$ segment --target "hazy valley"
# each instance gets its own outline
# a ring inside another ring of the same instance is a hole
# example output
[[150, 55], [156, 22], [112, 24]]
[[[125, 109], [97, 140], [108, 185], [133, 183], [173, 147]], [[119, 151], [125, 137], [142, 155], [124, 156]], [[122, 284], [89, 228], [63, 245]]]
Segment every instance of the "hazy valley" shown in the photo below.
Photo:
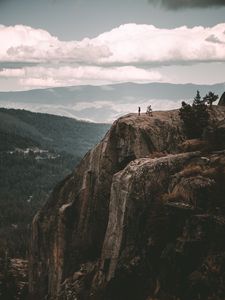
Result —
[[0, 106], [10, 108], [27, 109], [32, 111], [50, 113], [64, 116], [93, 121], [98, 123], [103, 122], [112, 122], [119, 117], [130, 112], [136, 112], [139, 105], [144, 113], [148, 104], [152, 105], [153, 110], [166, 110], [179, 108], [182, 100], [187, 100], [191, 101], [194, 92], [199, 90], [203, 96], [210, 91], [214, 91], [220, 95], [224, 92], [225, 83], [210, 85], [182, 84], [156, 83], [139, 84], [131, 83], [122, 83], [118, 84], [97, 86], [78, 86], [43, 89], [15, 92], [0, 92]]

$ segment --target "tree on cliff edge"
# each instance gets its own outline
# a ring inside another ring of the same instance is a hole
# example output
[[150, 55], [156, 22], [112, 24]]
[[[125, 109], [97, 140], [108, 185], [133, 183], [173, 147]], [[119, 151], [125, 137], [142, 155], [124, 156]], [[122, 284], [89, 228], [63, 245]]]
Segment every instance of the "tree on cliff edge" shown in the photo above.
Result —
[[201, 100], [200, 91], [199, 93], [198, 89], [195, 97], [193, 101], [193, 105], [199, 105], [203, 103], [202, 98]]
[[208, 126], [209, 120], [209, 114], [207, 110], [207, 106], [204, 101], [201, 98], [199, 91], [198, 90], [196, 96], [194, 99], [192, 105], [188, 104], [184, 101], [182, 102], [182, 106], [179, 111], [179, 114], [183, 124], [184, 131], [188, 138], [198, 138], [202, 137], [203, 132], [206, 127]]
[[218, 99], [218, 95], [216, 95], [212, 92], [209, 92], [203, 99], [204, 103], [206, 103], [211, 107], [213, 103], [214, 102]]

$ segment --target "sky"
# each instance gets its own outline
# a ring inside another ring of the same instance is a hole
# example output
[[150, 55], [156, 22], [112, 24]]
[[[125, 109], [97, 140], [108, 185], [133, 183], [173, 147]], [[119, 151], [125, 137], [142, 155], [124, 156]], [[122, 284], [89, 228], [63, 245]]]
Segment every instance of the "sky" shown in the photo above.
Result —
[[141, 83], [156, 82], [189, 83], [210, 84], [224, 82], [225, 66], [225, 0], [103, 0], [11, 0], [0, 0], [0, 91], [26, 90], [40, 88], [66, 86], [89, 85], [99, 85], [129, 82]]

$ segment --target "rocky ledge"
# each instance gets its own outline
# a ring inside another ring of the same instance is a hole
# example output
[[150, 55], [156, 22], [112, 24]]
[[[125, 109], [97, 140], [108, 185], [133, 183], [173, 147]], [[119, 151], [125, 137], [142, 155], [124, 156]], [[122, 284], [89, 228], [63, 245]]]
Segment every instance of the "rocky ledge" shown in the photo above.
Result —
[[218, 147], [201, 141], [186, 141], [183, 133], [178, 111], [154, 112], [152, 116], [131, 114], [117, 120], [101, 142], [85, 156], [76, 170], [55, 188], [49, 200], [33, 220], [29, 273], [29, 290], [31, 299], [63, 299], [128, 300], [217, 299], [224, 299], [225, 291], [225, 197], [225, 143], [220, 139], [224, 136], [225, 108], [220, 106], [211, 108], [211, 119], [217, 122], [217, 133]]

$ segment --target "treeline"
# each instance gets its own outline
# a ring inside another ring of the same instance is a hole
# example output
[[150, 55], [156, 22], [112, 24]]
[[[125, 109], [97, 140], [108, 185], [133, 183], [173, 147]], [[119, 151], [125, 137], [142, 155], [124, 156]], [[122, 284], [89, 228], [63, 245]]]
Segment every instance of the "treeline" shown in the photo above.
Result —
[[179, 114], [181, 119], [183, 123], [183, 128], [185, 133], [187, 137], [191, 139], [196, 138], [202, 138], [204, 134], [205, 135], [207, 134], [207, 130], [209, 130], [209, 127], [215, 125], [210, 122], [210, 115], [209, 110], [212, 106], [213, 103], [218, 99], [218, 95], [216, 95], [212, 92], [211, 91], [202, 98], [199, 91], [197, 91], [196, 95], [193, 100], [191, 104], [189, 104], [184, 101], [183, 100], [182, 105], [179, 111]]

